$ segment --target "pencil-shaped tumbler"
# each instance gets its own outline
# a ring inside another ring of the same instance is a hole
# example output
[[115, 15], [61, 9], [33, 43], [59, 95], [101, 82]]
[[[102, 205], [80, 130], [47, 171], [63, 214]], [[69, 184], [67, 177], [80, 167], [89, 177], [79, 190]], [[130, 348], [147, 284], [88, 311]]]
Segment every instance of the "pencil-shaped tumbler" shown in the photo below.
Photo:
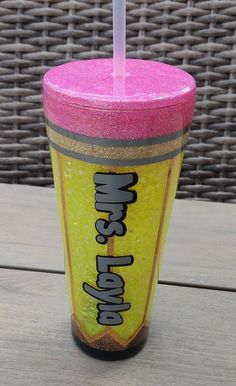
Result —
[[56, 188], [65, 248], [65, 266], [71, 303], [72, 328], [73, 336], [82, 349], [100, 358], [115, 359], [133, 355], [140, 350], [146, 339], [151, 316], [152, 304], [171, 211], [194, 108], [195, 96], [195, 82], [189, 74], [173, 66], [150, 61], [126, 60], [126, 74], [125, 78], [113, 77], [112, 59], [99, 59], [67, 63], [49, 70], [43, 79], [44, 106]]

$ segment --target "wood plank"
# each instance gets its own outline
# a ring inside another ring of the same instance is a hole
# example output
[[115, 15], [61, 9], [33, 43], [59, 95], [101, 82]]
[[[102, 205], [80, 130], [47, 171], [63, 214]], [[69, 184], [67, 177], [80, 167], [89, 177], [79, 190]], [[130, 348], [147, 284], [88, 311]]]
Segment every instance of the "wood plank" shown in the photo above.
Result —
[[55, 269], [64, 270], [63, 252], [58, 215], [56, 207], [56, 197], [54, 189], [19, 185], [10, 185], [0, 184], [0, 264], [3, 265], [48, 269]]
[[232, 386], [236, 384], [236, 339], [235, 322], [236, 312], [235, 293], [159, 285], [158, 288], [149, 338], [142, 352], [135, 357], [120, 362], [105, 362], [93, 359], [82, 353], [73, 342], [70, 333], [69, 315], [64, 276], [55, 274], [28, 272], [0, 269], [0, 356], [1, 384], [5, 386], [69, 385], [123, 386], [164, 385], [198, 386], [202, 385], [215, 386]]
[[[161, 270], [160, 279], [162, 280], [202, 285], [219, 286], [236, 289], [235, 273], [236, 269], [236, 261], [235, 257], [236, 245], [235, 231], [236, 227], [236, 205], [186, 200], [175, 200], [175, 202], [165, 256]], [[0, 265], [4, 265], [54, 270], [63, 270], [63, 251], [56, 208], [55, 190], [47, 188], [0, 184]]]
[[185, 200], [175, 200], [168, 238], [167, 240], [165, 257], [161, 271], [160, 279], [186, 283], [217, 286], [230, 287], [236, 289], [236, 278], [235, 274], [236, 270], [236, 205], [232, 204]]

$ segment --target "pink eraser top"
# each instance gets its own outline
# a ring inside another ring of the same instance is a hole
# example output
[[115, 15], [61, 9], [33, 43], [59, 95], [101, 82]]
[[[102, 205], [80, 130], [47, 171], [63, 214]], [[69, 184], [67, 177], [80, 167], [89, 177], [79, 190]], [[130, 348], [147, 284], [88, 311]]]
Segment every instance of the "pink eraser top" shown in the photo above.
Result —
[[52, 68], [45, 75], [43, 81], [45, 115], [48, 120], [65, 129], [85, 135], [102, 138], [131, 139], [154, 137], [176, 131], [190, 124], [192, 118], [195, 100], [195, 91], [196, 87], [194, 79], [187, 73], [175, 67], [166, 64], [150, 61], [127, 59], [126, 64], [126, 75], [124, 80], [112, 76], [113, 59], [97, 59], [72, 62]]

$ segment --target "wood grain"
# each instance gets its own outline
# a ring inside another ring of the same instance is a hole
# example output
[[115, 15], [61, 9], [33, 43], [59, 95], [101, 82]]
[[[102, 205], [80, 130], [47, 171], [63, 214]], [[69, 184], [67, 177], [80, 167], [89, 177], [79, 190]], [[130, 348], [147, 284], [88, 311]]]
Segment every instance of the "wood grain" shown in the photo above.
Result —
[[[236, 205], [232, 204], [215, 203], [185, 200], [175, 200], [174, 208], [170, 228], [165, 257], [161, 268], [160, 279], [169, 281], [236, 288], [236, 281], [235, 277], [236, 265], [235, 255], [236, 251], [236, 239], [235, 235], [236, 223]], [[63, 250], [56, 207], [55, 190], [47, 188], [0, 184], [0, 265], [4, 265], [55, 270], [64, 270]]]
[[235, 322], [236, 312], [235, 293], [230, 292], [185, 288], [170, 286], [158, 286], [149, 338], [147, 344], [139, 355], [128, 360], [116, 362], [104, 362], [87, 357], [74, 344], [70, 334], [69, 310], [64, 276], [53, 274], [1, 269], [0, 274], [0, 360], [1, 386], [40, 386], [44, 385], [57, 386], [91, 385], [102, 386], [141, 386], [145, 385], [176, 386], [232, 386], [236, 384], [236, 339]]

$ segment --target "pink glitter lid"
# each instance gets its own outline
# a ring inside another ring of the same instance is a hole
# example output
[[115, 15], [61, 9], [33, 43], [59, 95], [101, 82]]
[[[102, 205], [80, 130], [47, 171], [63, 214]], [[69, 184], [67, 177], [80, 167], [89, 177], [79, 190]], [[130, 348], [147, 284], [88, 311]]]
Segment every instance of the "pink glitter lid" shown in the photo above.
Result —
[[95, 60], [85, 60], [77, 62], [72, 62], [53, 68], [46, 73], [43, 80], [45, 114], [47, 119], [67, 130], [90, 136], [105, 138], [126, 139], [146, 138], [161, 135], [178, 130], [190, 124], [194, 108], [196, 84], [193, 78], [187, 73], [175, 67], [161, 63], [150, 61], [127, 59], [126, 64], [126, 77], [123, 83], [112, 76], [112, 59], [97, 59]]

